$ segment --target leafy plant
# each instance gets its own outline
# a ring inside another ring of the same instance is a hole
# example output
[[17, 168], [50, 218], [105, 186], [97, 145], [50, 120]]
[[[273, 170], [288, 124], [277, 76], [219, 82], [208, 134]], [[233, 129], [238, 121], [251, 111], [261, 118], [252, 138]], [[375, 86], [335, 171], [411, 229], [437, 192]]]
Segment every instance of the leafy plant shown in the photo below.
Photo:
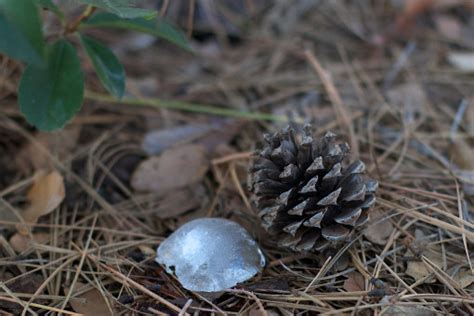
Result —
[[[41, 130], [52, 131], [61, 128], [80, 110], [84, 95], [84, 76], [76, 49], [71, 40], [73, 36], [78, 37], [80, 45], [88, 57], [101, 83], [110, 94], [117, 98], [122, 98], [125, 91], [125, 74], [122, 64], [108, 47], [97, 40], [84, 34], [85, 29], [102, 27], [128, 29], [153, 35], [168, 41], [186, 50], [190, 50], [184, 34], [169, 23], [158, 17], [156, 11], [133, 7], [134, 0], [75, 0], [80, 5], [87, 5], [80, 16], [68, 22], [61, 9], [51, 0], [0, 0], [0, 52], [25, 63], [26, 67], [21, 78], [18, 91], [20, 109], [28, 122]], [[54, 13], [61, 22], [62, 28], [56, 32], [60, 36], [45, 36], [42, 31], [42, 22], [39, 9], [49, 10]]]

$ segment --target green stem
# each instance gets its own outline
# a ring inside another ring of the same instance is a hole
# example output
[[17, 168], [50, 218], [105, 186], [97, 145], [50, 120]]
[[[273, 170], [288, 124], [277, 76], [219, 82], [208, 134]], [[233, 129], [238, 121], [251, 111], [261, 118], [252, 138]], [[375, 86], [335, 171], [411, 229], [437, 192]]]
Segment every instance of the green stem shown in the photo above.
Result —
[[165, 100], [157, 98], [142, 98], [138, 99], [134, 98], [127, 98], [117, 99], [109, 95], [93, 92], [86, 89], [85, 96], [87, 99], [100, 102], [113, 103], [138, 106], [146, 106], [191, 112], [238, 118], [242, 118], [254, 120], [261, 120], [281, 122], [289, 122], [288, 118], [285, 116], [275, 115], [258, 112], [249, 112], [214, 106], [171, 100]]

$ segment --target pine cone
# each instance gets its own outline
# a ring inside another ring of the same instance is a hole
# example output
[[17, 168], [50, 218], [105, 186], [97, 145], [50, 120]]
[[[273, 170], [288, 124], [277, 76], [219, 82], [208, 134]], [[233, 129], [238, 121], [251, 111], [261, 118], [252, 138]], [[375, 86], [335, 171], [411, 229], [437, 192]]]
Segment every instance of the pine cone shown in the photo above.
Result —
[[359, 160], [348, 164], [349, 148], [347, 143], [337, 142], [335, 133], [328, 132], [321, 139], [313, 139], [310, 125], [305, 125], [300, 143], [295, 139], [293, 130], [289, 127], [272, 135], [264, 135], [266, 144], [262, 150], [256, 153], [257, 157], [251, 167], [249, 188], [253, 195], [253, 200], [260, 211], [259, 216], [265, 229], [278, 238], [280, 246], [287, 247], [296, 251], [321, 251], [331, 248], [349, 240], [355, 231], [368, 221], [368, 211], [375, 201], [375, 192], [378, 186], [377, 181], [364, 179], [362, 175], [365, 169], [364, 163]]

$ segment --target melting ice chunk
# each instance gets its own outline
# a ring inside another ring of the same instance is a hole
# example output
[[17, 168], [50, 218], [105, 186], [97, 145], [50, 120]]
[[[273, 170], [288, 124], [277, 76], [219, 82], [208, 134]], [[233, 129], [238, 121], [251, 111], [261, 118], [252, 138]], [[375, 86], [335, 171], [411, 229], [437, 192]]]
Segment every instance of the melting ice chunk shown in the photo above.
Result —
[[185, 289], [201, 292], [218, 292], [233, 287], [238, 283], [245, 281], [258, 273], [265, 264], [265, 259], [259, 247], [244, 228], [235, 222], [226, 219], [216, 218], [204, 218], [191, 221], [182, 226], [161, 243], [157, 251], [156, 261], [165, 266], [168, 273], [175, 273], [178, 279]]

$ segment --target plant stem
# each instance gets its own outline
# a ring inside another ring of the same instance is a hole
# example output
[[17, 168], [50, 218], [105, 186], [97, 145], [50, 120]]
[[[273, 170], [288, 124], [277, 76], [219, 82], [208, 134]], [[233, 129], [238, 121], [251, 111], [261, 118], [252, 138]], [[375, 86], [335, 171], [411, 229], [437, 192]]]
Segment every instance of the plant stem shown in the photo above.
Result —
[[113, 103], [138, 106], [148, 106], [158, 108], [163, 108], [182, 111], [215, 115], [222, 116], [248, 119], [255, 120], [261, 120], [281, 122], [288, 122], [289, 120], [286, 116], [269, 114], [258, 112], [249, 112], [214, 106], [206, 105], [195, 103], [191, 103], [173, 100], [165, 100], [157, 98], [142, 98], [138, 99], [132, 98], [128, 98], [116, 99], [115, 97], [86, 90], [85, 97], [90, 100], [109, 103]]
[[64, 31], [64, 35], [70, 34], [75, 32], [78, 28], [81, 22], [86, 19], [90, 17], [95, 11], [97, 8], [91, 5], [88, 5], [82, 13], [73, 21], [66, 26]]

